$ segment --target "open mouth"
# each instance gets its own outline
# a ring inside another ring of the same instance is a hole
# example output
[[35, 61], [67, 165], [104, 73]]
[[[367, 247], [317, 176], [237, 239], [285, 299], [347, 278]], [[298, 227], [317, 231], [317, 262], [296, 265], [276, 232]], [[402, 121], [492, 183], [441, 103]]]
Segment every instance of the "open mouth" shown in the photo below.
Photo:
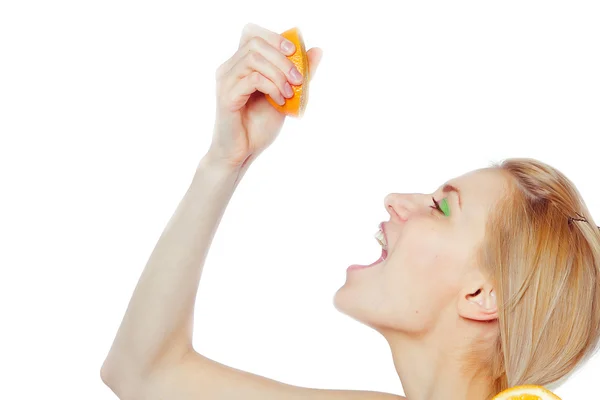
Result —
[[383, 228], [383, 223], [379, 224], [379, 229], [374, 235], [379, 244], [382, 246], [382, 250], [381, 257], [376, 261], [368, 265], [352, 265], [348, 268], [348, 272], [350, 270], [364, 269], [367, 268], [372, 267], [386, 260], [388, 254], [387, 243], [387, 239], [385, 235], [385, 232]]

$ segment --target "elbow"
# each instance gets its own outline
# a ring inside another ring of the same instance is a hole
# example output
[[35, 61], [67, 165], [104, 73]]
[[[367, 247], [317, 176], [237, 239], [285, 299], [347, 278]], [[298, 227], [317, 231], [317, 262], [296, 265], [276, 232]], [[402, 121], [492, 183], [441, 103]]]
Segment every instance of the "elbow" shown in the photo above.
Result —
[[109, 358], [105, 359], [101, 367], [100, 372], [100, 376], [102, 381], [105, 385], [110, 387], [111, 383], [112, 378], [113, 380], [112, 371], [108, 364], [108, 359]]
[[118, 374], [113, 367], [108, 366], [106, 360], [102, 366], [100, 370], [100, 376], [102, 381], [107, 387], [111, 389], [114, 394], [120, 399], [122, 400], [126, 399], [121, 395], [122, 390], [119, 389], [118, 380]]
[[108, 364], [108, 359], [103, 364], [100, 370], [100, 376], [103, 383], [121, 400], [140, 400], [138, 386], [137, 382], [132, 378], [131, 374], [127, 374], [121, 369], [117, 368], [109, 363]]
[[113, 372], [112, 368], [108, 367], [106, 361], [105, 361], [102, 366], [100, 370], [100, 376], [103, 383], [107, 386], [112, 389], [113, 383], [115, 379], [115, 375]]
[[117, 366], [120, 364], [118, 359], [117, 361], [113, 353], [109, 353], [109, 354], [102, 364], [100, 371], [100, 376], [103, 383], [110, 388], [113, 389], [113, 388], [121, 375]]

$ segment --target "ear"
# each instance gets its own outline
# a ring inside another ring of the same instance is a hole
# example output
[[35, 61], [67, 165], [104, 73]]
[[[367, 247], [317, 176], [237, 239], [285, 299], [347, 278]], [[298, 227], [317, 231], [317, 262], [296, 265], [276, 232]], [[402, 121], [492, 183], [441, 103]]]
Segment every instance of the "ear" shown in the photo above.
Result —
[[492, 321], [498, 319], [498, 314], [495, 289], [492, 286], [486, 283], [487, 284], [473, 286], [462, 291], [458, 300], [458, 312], [461, 317], [471, 320], [478, 321]]

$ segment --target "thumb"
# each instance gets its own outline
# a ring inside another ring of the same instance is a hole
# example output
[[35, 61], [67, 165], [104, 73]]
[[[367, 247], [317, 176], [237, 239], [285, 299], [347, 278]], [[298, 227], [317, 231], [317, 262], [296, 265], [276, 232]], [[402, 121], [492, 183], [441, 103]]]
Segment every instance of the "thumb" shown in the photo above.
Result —
[[313, 79], [323, 54], [323, 50], [317, 47], [313, 47], [307, 51], [309, 74], [311, 80]]

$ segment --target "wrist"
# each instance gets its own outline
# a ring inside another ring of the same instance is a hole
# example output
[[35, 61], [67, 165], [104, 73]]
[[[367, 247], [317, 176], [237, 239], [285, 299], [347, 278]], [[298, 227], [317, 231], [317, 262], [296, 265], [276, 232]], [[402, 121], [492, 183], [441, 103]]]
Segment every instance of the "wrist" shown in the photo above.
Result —
[[198, 168], [202, 166], [208, 169], [216, 171], [227, 174], [235, 174], [239, 173], [242, 169], [240, 165], [235, 165], [224, 160], [217, 155], [211, 151], [207, 151], [200, 161]]
[[255, 155], [249, 156], [242, 165], [234, 165], [224, 160], [214, 153], [208, 151], [201, 159], [196, 169], [195, 178], [199, 175], [207, 175], [212, 176], [215, 181], [223, 183], [228, 182], [233, 183], [233, 189], [235, 189], [247, 171], [249, 167], [255, 159]]

